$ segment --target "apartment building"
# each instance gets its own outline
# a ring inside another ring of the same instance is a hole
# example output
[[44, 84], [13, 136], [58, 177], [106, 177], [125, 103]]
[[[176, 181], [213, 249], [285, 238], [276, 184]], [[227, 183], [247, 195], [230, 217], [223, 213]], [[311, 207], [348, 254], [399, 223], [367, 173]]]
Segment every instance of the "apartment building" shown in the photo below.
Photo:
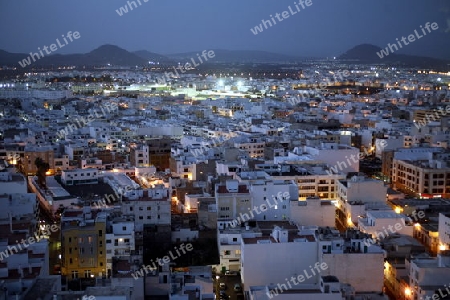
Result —
[[301, 226], [310, 226], [310, 225], [335, 227], [335, 220], [336, 208], [333, 202], [329, 200], [322, 200], [318, 197], [309, 197], [305, 200], [293, 201], [290, 202], [290, 220]]
[[217, 221], [217, 241], [218, 245], [220, 262], [218, 271], [224, 272], [228, 270], [235, 271], [240, 271], [241, 265], [241, 246], [242, 238], [254, 238], [262, 236], [262, 232], [258, 227], [240, 226], [245, 224], [237, 226], [232, 226], [232, 222], [228, 220], [229, 221]]
[[95, 168], [86, 168], [86, 169], [64, 170], [61, 174], [61, 182], [65, 185], [73, 185], [94, 184], [98, 184], [99, 171]]
[[439, 236], [439, 246], [438, 250], [441, 251], [450, 250], [450, 214], [448, 213], [439, 213], [438, 238]]
[[301, 164], [256, 164], [255, 169], [263, 171], [270, 175], [274, 180], [292, 180], [297, 184], [299, 197], [298, 199], [303, 201], [310, 197], [318, 197], [324, 200], [334, 200], [337, 196], [337, 189], [336, 189], [338, 180], [345, 179], [345, 174], [341, 172], [336, 174], [330, 171], [328, 167], [324, 164], [316, 163], [303, 163]]
[[408, 217], [402, 214], [398, 214], [393, 211], [373, 211], [366, 211], [366, 215], [363, 217], [359, 217], [357, 222], [359, 230], [365, 233], [370, 234], [373, 238], [382, 239], [388, 236], [396, 234], [400, 234], [407, 235], [413, 237], [413, 224]]
[[130, 147], [130, 162], [132, 166], [141, 167], [148, 167], [150, 163], [149, 154], [149, 147], [146, 145], [140, 144], [142, 145], [137, 145], [134, 147]]
[[431, 158], [427, 160], [423, 159], [398, 159], [394, 157], [393, 161], [392, 176], [392, 182], [397, 188], [407, 193], [416, 195], [423, 198], [430, 198], [441, 197], [446, 198], [450, 197], [450, 169], [447, 160], [440, 160]]
[[348, 227], [353, 227], [358, 221], [358, 216], [364, 216], [367, 210], [374, 209], [389, 211], [392, 210], [387, 206], [386, 201], [387, 187], [385, 186], [383, 181], [372, 179], [362, 176], [353, 176], [348, 180], [339, 180], [337, 188], [337, 201], [336, 205], [337, 209], [337, 222], [345, 228]]
[[105, 234], [106, 236], [106, 231], [107, 213], [93, 210], [89, 207], [83, 207], [83, 209], [70, 209], [65, 211], [61, 218], [61, 246], [62, 260], [61, 273], [71, 279], [100, 277], [108, 275], [107, 270]]
[[50, 146], [41, 146], [27, 145], [24, 150], [24, 157], [22, 165], [23, 166], [23, 170], [26, 175], [35, 175], [37, 171], [37, 168], [34, 161], [38, 158], [40, 158], [45, 162], [49, 164], [50, 169], [49, 167], [48, 174], [55, 174], [55, 169], [54, 156], [55, 156], [53, 148]]
[[[348, 283], [358, 292], [381, 292], [383, 287], [383, 271], [384, 251], [377, 245], [365, 245], [364, 240], [369, 236], [357, 231], [353, 231], [340, 234], [338, 230], [314, 226], [294, 227], [280, 223], [274, 226], [270, 236], [242, 238], [241, 247], [241, 277], [245, 291], [250, 290], [255, 286], [264, 286], [279, 283], [285, 283], [285, 279], [308, 273], [303, 284], [316, 289], [320, 283], [320, 278], [324, 276], [336, 276], [340, 281]], [[319, 264], [324, 267], [318, 272], [310, 272], [311, 266]], [[360, 274], [371, 274], [371, 277], [363, 278]]]
[[113, 257], [130, 260], [131, 256], [135, 249], [135, 240], [134, 231], [135, 233], [134, 219], [130, 216], [126, 217], [118, 216], [113, 218], [110, 222], [107, 222], [106, 235], [105, 234], [106, 254], [106, 263], [107, 273], [111, 274], [112, 269], [113, 265]]
[[13, 193], [26, 193], [27, 191], [27, 183], [26, 179], [22, 174], [14, 172], [14, 171], [6, 169], [2, 169], [4, 170], [0, 170], [0, 191], [4, 192]]
[[246, 151], [250, 157], [255, 158], [260, 158], [264, 157], [264, 149], [266, 144], [265, 140], [261, 137], [255, 136], [251, 136], [243, 138], [241, 140], [234, 143], [234, 147], [238, 149]]
[[406, 261], [406, 269], [408, 270], [409, 286], [406, 287], [404, 291], [404, 296], [406, 300], [419, 299], [428, 299], [433, 297], [436, 299], [444, 299], [443, 297], [449, 294], [445, 291], [448, 287], [450, 275], [450, 250], [446, 250], [439, 253], [437, 257], [433, 258], [413, 258]]
[[169, 164], [171, 149], [172, 140], [169, 138], [153, 138], [155, 139], [150, 139], [146, 141], [147, 146], [148, 150], [149, 160], [149, 164], [154, 165], [159, 171], [163, 171], [169, 168]]
[[142, 232], [144, 225], [171, 225], [171, 199], [169, 196], [168, 189], [161, 185], [156, 185], [155, 187], [144, 190], [136, 190], [129, 194], [125, 194], [122, 200], [121, 210], [124, 216], [130, 215], [134, 216], [135, 228], [136, 231]]
[[241, 183], [237, 180], [228, 180], [223, 184], [216, 185], [215, 192], [215, 196], [218, 213], [218, 220], [235, 219], [241, 214], [247, 213], [252, 209], [251, 202], [251, 197], [249, 189], [247, 184]]

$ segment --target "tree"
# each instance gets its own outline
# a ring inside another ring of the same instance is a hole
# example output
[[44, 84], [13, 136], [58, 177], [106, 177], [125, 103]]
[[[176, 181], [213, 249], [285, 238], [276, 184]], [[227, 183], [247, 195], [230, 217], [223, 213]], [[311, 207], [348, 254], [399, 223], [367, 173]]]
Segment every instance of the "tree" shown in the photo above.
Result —
[[36, 174], [38, 178], [38, 183], [40, 187], [44, 188], [48, 187], [46, 185], [46, 173], [49, 169], [49, 164], [42, 159], [42, 158], [39, 157], [35, 159], [35, 162], [34, 162], [37, 168], [37, 170]]

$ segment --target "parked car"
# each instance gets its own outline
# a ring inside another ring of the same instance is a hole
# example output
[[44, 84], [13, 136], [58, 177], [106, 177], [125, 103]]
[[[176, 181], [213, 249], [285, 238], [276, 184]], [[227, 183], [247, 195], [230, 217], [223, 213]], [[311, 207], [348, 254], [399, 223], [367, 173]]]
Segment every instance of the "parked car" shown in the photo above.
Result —
[[220, 284], [219, 282], [219, 286], [220, 290], [226, 290], [226, 288], [227, 288], [225, 283], [221, 282]]
[[234, 291], [237, 292], [241, 292], [242, 290], [241, 285], [238, 283], [237, 282], [234, 286]]

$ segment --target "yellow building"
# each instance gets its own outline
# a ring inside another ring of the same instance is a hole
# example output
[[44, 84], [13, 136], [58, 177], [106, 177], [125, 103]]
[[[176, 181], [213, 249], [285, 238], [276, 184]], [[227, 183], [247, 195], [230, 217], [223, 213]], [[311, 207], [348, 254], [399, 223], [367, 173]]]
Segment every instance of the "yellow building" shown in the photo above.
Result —
[[61, 219], [61, 241], [62, 263], [61, 269], [62, 275], [66, 275], [69, 279], [86, 278], [90, 278], [106, 276], [106, 247], [105, 243], [106, 225], [106, 215], [96, 215], [98, 212], [91, 212], [89, 207], [85, 207], [83, 211], [79, 210], [70, 210], [65, 212]]

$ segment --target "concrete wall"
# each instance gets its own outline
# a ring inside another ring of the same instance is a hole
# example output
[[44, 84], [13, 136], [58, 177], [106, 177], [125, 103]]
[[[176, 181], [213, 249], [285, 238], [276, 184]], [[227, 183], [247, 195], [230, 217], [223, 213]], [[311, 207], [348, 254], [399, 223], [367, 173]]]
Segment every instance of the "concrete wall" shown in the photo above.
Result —
[[332, 275], [337, 276], [340, 282], [350, 284], [355, 288], [356, 292], [381, 292], [383, 288], [384, 268], [384, 253], [362, 253], [345, 253], [343, 254], [323, 254], [322, 261], [328, 264], [328, 268], [323, 273], [323, 275]]

